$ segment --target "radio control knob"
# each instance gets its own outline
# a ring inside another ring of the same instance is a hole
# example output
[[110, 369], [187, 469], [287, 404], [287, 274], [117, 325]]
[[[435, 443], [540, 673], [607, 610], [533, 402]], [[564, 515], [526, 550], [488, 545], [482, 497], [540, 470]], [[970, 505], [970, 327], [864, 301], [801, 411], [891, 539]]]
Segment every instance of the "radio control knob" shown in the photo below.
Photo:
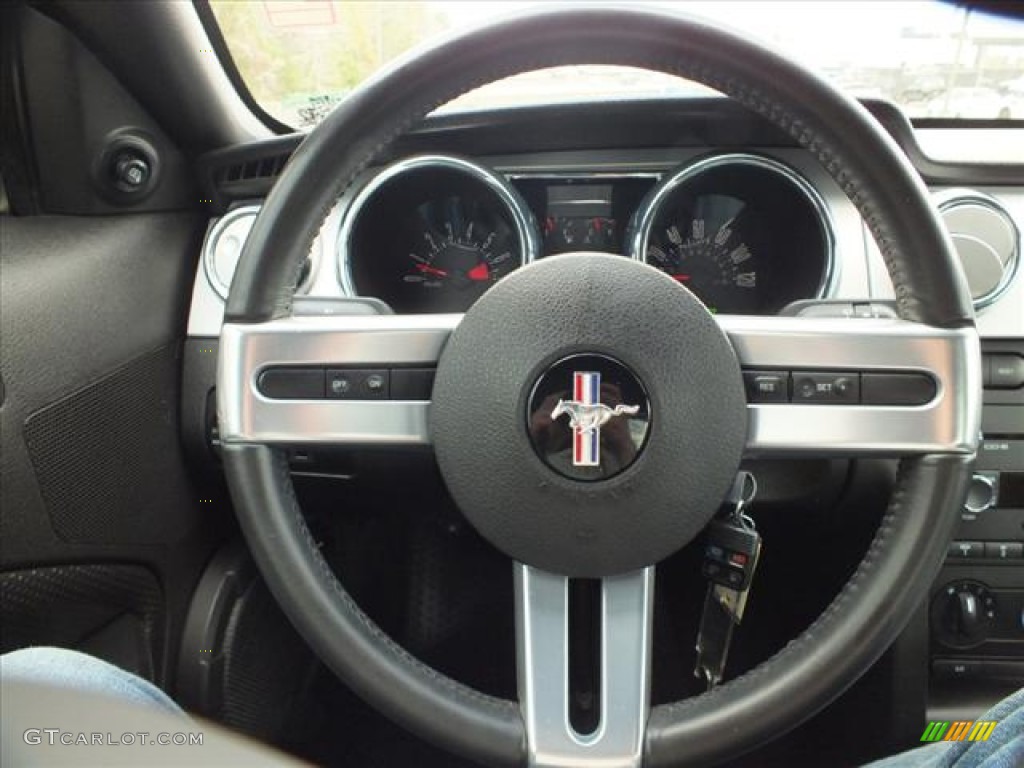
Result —
[[995, 507], [997, 499], [997, 490], [995, 476], [977, 473], [972, 476], [964, 504], [965, 510], [975, 514], [983, 512]]

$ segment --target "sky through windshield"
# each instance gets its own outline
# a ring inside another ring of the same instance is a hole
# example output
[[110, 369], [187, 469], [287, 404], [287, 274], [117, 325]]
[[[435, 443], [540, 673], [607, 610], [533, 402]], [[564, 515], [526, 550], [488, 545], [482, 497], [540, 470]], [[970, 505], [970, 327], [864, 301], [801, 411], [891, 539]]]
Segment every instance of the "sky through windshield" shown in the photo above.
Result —
[[[644, 5], [702, 15], [776, 47], [856, 95], [892, 99], [912, 116], [975, 119], [1024, 119], [1024, 23], [927, 0], [911, 2], [869, 0], [858, 2], [766, 2], [762, 0], [728, 0], [652, 3]], [[411, 47], [458, 29], [538, 4], [534, 2], [369, 2], [317, 0], [211, 0], [211, 5], [235, 62], [254, 97], [273, 117], [296, 128], [309, 129], [362, 80]], [[617, 67], [572, 67], [533, 73], [501, 81], [460, 98], [446, 108], [455, 109], [586, 100], [707, 94], [701, 86], [668, 76]]]

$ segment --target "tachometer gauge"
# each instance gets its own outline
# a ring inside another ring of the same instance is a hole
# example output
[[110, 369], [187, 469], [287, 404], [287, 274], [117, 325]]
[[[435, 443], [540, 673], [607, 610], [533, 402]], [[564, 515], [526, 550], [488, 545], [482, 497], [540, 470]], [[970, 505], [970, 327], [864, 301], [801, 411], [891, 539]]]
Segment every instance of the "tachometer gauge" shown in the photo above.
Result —
[[339, 276], [349, 294], [380, 298], [398, 312], [465, 312], [490, 286], [536, 256], [540, 243], [529, 209], [506, 179], [471, 161], [447, 156], [422, 156], [396, 162], [372, 178], [351, 204], [343, 220], [340, 238]]
[[442, 200], [427, 202], [416, 209], [413, 227], [413, 240], [408, 251], [407, 270], [402, 279], [405, 284], [429, 291], [465, 293], [470, 295], [454, 297], [460, 304], [465, 299], [475, 300], [485, 289], [520, 265], [516, 255], [518, 242], [514, 231], [507, 221], [476, 201], [460, 197], [450, 197]]
[[707, 157], [666, 176], [649, 194], [635, 213], [628, 238], [632, 255], [661, 270], [699, 297], [713, 313], [775, 314], [794, 301], [827, 295], [833, 275], [833, 232], [829, 213], [820, 195], [802, 176], [785, 164], [769, 158], [739, 153]]

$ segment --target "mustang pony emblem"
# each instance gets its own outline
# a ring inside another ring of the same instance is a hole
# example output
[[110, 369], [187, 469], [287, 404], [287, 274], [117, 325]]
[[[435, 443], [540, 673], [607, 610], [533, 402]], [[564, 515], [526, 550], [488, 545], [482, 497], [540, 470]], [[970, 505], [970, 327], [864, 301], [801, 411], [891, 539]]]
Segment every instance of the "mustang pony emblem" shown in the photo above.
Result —
[[639, 411], [639, 406], [621, 404], [611, 407], [600, 402], [600, 372], [574, 372], [574, 400], [559, 400], [551, 414], [552, 421], [567, 413], [570, 418], [570, 426], [574, 432], [573, 449], [573, 466], [600, 466], [600, 428], [612, 418], [621, 415], [633, 415]]

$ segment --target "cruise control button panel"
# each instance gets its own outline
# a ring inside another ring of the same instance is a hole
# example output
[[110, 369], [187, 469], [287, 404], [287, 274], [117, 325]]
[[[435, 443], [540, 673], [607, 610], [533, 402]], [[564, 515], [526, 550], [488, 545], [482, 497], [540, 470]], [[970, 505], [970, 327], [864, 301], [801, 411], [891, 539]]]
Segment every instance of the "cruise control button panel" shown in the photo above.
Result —
[[319, 400], [325, 399], [366, 401], [385, 400], [429, 401], [436, 369], [330, 368], [288, 367], [273, 367], [262, 370], [257, 379], [257, 390], [267, 398], [280, 399]]
[[807, 404], [903, 406], [924, 405], [936, 398], [938, 390], [935, 380], [926, 373], [903, 371], [886, 372], [801, 370], [797, 371], [764, 370], [743, 370], [748, 403], [759, 404], [782, 403]]

